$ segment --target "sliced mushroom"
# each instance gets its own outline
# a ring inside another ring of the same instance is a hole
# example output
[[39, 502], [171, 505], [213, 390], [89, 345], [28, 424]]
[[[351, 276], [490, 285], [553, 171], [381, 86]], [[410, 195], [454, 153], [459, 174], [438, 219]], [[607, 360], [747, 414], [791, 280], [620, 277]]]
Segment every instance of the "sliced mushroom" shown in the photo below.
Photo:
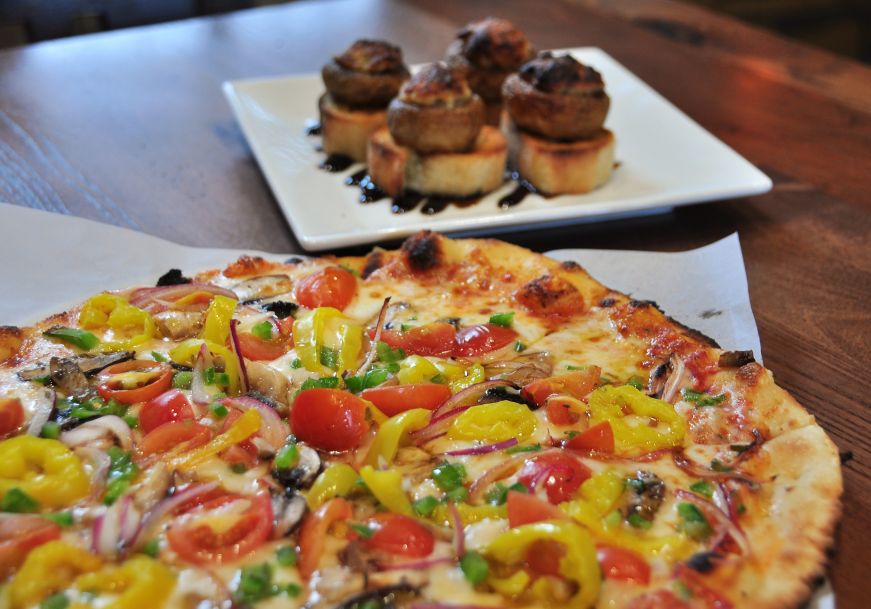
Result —
[[675, 402], [681, 388], [688, 384], [691, 380], [690, 373], [685, 367], [683, 359], [672, 353], [667, 364], [662, 364], [652, 371], [650, 377], [648, 384], [648, 393], [663, 400], [673, 404]]
[[420, 589], [405, 580], [395, 584], [380, 587], [357, 594], [348, 598], [336, 605], [334, 609], [353, 609], [364, 606], [382, 609], [392, 608], [404, 605], [407, 600], [420, 594]]
[[633, 514], [648, 521], [652, 521], [664, 498], [665, 492], [665, 483], [654, 473], [644, 470], [638, 470], [635, 477], [627, 480], [627, 488], [629, 492], [624, 511], [624, 515], [628, 520]]
[[553, 369], [552, 357], [547, 351], [522, 353], [511, 360], [494, 361], [484, 365], [486, 377], [493, 380], [508, 380], [522, 386], [539, 379], [551, 376]]
[[322, 463], [318, 452], [305, 444], [297, 444], [299, 456], [297, 463], [294, 467], [285, 469], [274, 469], [271, 473], [273, 478], [277, 481], [285, 488], [287, 493], [292, 494], [296, 491], [309, 488], [319, 473], [321, 468]]
[[[121, 351], [112, 353], [103, 353], [95, 355], [81, 355], [59, 358], [64, 361], [68, 360], [74, 362], [84, 374], [88, 375], [93, 374], [113, 364], [133, 358], [134, 354], [132, 351]], [[50, 363], [44, 363], [31, 368], [24, 369], [19, 371], [18, 375], [21, 380], [30, 381], [50, 376]]]
[[289, 403], [288, 392], [290, 388], [287, 378], [270, 366], [262, 362], [247, 360], [245, 361], [250, 390], [261, 394], [276, 403], [278, 412], [286, 411]]
[[173, 340], [183, 340], [197, 336], [202, 328], [204, 323], [204, 316], [202, 312], [192, 311], [180, 311], [168, 310], [157, 313], [152, 316], [159, 332], [161, 336]]
[[755, 357], [752, 350], [743, 350], [741, 351], [729, 351], [721, 353], [719, 357], [718, 364], [721, 367], [739, 368], [750, 363], [755, 362]]
[[307, 501], [300, 495], [294, 492], [291, 496], [283, 495], [274, 495], [272, 498], [272, 503], [274, 518], [274, 535], [277, 537], [283, 537], [289, 535], [300, 523], [307, 510]]
[[170, 484], [172, 478], [170, 472], [166, 466], [162, 461], [156, 461], [153, 466], [146, 469], [142, 479], [132, 490], [133, 502], [144, 512], [148, 511], [167, 495]]
[[45, 424], [50, 418], [54, 408], [56, 397], [56, 393], [53, 389], [45, 388], [34, 397], [32, 411], [32, 415], [28, 425], [27, 434], [35, 436], [39, 436]]
[[64, 391], [67, 395], [79, 398], [87, 396], [91, 391], [91, 386], [85, 375], [77, 363], [70, 358], [62, 358], [52, 357], [49, 363], [49, 372], [51, 380], [57, 387]]
[[293, 287], [293, 283], [287, 275], [281, 274], [276, 274], [272, 275], [265, 275], [244, 280], [230, 287], [240, 301], [246, 301], [285, 294], [291, 291]]

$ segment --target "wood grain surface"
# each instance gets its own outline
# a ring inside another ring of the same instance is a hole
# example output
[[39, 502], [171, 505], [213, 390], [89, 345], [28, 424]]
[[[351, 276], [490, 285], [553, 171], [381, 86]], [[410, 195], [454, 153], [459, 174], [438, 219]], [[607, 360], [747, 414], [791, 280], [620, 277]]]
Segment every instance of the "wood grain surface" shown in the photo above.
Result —
[[495, 13], [518, 22], [539, 48], [598, 45], [775, 179], [774, 191], [764, 196], [681, 208], [668, 215], [598, 225], [511, 233], [505, 239], [541, 251], [561, 247], [593, 247], [674, 251], [695, 247], [737, 231], [741, 239], [766, 363], [780, 382], [814, 413], [846, 454], [844, 511], [830, 570], [839, 608], [868, 607], [867, 563], [871, 544], [871, 432], [867, 365], [871, 354], [871, 69], [704, 11], [665, 0], [577, 0], [474, 2], [459, 0], [328, 0], [298, 3], [223, 16], [49, 42], [0, 53], [0, 200], [130, 227], [186, 244], [286, 251], [300, 251], [219, 90], [223, 80], [316, 71], [328, 57], [359, 36], [383, 36], [401, 44], [410, 63], [439, 58], [458, 26], [471, 19]]

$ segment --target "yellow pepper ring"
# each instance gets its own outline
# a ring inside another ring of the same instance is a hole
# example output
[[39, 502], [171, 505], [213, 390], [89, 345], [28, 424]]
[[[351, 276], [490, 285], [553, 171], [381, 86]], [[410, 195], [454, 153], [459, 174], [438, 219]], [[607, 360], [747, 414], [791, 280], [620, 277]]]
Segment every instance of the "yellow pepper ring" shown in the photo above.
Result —
[[214, 456], [254, 435], [260, 428], [262, 420], [260, 413], [254, 409], [246, 410], [224, 433], [217, 436], [203, 446], [178, 456], [169, 456], [167, 462], [170, 468], [183, 471], [193, 469]]
[[373, 466], [391, 465], [400, 445], [410, 432], [424, 428], [429, 421], [431, 412], [425, 409], [418, 408], [409, 410], [392, 417], [381, 424], [366, 457], [366, 463]]
[[202, 338], [208, 343], [213, 343], [217, 345], [224, 345], [229, 337], [231, 320], [237, 305], [237, 300], [221, 295], [216, 295], [211, 301], [207, 311], [202, 334]]
[[8, 590], [11, 609], [22, 609], [36, 605], [43, 599], [68, 587], [79, 574], [97, 569], [103, 564], [101, 559], [80, 548], [63, 541], [51, 541], [36, 548], [29, 553], [22, 566], [10, 584]]
[[36, 500], [42, 505], [55, 508], [66, 507], [85, 497], [88, 493], [90, 481], [79, 458], [63, 444], [57, 440], [41, 438], [26, 435], [16, 437], [0, 442], [0, 495], [4, 495], [10, 490], [17, 487]]
[[574, 609], [586, 609], [593, 606], [599, 594], [601, 576], [594, 546], [588, 532], [579, 525], [569, 522], [544, 521], [513, 528], [495, 538], [487, 547], [485, 552], [489, 557], [506, 565], [518, 565], [526, 560], [527, 551], [534, 542], [541, 540], [548, 540], [561, 544], [566, 550], [559, 565], [561, 575], [567, 579], [578, 583], [580, 589], [565, 605]]
[[76, 579], [75, 586], [81, 590], [92, 590], [120, 595], [116, 599], [105, 605], [103, 609], [149, 609], [162, 606], [169, 597], [175, 585], [175, 574], [160, 562], [144, 556], [137, 556], [128, 560], [119, 566], [108, 566], [97, 572], [84, 574]]
[[[323, 375], [340, 374], [344, 371], [355, 367], [362, 348], [363, 328], [345, 316], [337, 309], [330, 307], [319, 307], [307, 315], [296, 320], [293, 325], [294, 346], [298, 357], [307, 370]], [[333, 349], [336, 353], [335, 370], [322, 363], [323, 348]]]
[[648, 452], [681, 445], [686, 434], [687, 426], [682, 416], [667, 402], [650, 397], [629, 385], [616, 387], [607, 385], [597, 389], [590, 394], [589, 401], [592, 425], [607, 421], [611, 426], [614, 435], [616, 452]]
[[240, 384], [240, 374], [236, 356], [226, 347], [213, 342], [195, 338], [183, 341], [169, 352], [170, 359], [179, 364], [193, 366], [201, 345], [205, 344], [208, 351], [214, 357], [220, 358], [224, 366], [224, 370], [228, 375], [230, 383], [227, 389], [229, 394], [233, 395], [238, 393]]
[[412, 517], [414, 513], [411, 504], [402, 486], [403, 479], [398, 470], [391, 470], [377, 471], [367, 464], [360, 471], [360, 475], [367, 487], [381, 504], [392, 512]]
[[313, 511], [331, 499], [338, 496], [344, 496], [354, 488], [360, 476], [351, 466], [344, 463], [336, 463], [329, 466], [317, 477], [306, 495], [306, 499], [310, 509]]
[[523, 404], [505, 400], [498, 402], [473, 406], [458, 416], [453, 422], [448, 432], [448, 438], [456, 440], [475, 440], [491, 442], [499, 442], [513, 438], [523, 441], [535, 432], [537, 425], [537, 420], [534, 414]]
[[101, 293], [90, 298], [83, 306], [79, 314], [79, 325], [84, 329], [93, 329], [107, 327], [116, 333], [126, 337], [126, 340], [103, 341], [102, 348], [108, 350], [128, 350], [151, 339], [155, 333], [155, 325], [153, 319], [149, 313], [132, 305], [124, 298], [115, 294]]

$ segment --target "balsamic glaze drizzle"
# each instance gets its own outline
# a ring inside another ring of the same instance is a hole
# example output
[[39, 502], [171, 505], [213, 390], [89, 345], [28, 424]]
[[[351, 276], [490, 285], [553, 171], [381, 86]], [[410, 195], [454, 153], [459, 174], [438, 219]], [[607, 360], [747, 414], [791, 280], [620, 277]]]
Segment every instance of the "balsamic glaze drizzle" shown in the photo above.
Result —
[[340, 154], [332, 154], [327, 156], [325, 160], [321, 163], [320, 168], [332, 173], [344, 171], [354, 163], [353, 159], [348, 156]]
[[322, 134], [322, 125], [318, 122], [313, 122], [306, 125], [305, 130], [305, 136], [317, 136]]

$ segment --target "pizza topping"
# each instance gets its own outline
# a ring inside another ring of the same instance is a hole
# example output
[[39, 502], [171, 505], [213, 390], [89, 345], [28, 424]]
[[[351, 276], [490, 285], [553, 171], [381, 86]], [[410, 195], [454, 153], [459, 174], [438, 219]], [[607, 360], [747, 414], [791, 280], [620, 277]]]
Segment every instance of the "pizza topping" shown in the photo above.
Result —
[[105, 328], [109, 330], [103, 342], [103, 349], [110, 351], [124, 351], [129, 350], [151, 339], [155, 333], [155, 324], [150, 314], [144, 310], [131, 304], [124, 298], [115, 294], [103, 293], [92, 297], [84, 304], [80, 312], [78, 321], [81, 328], [87, 330], [101, 328]]
[[518, 481], [534, 492], [539, 488], [543, 488], [549, 502], [553, 504], [558, 504], [571, 499], [582, 483], [591, 476], [591, 471], [576, 458], [568, 453], [559, 451], [554, 451], [533, 456], [526, 461], [518, 476]]
[[89, 351], [97, 346], [100, 342], [99, 338], [90, 332], [75, 328], [55, 326], [43, 332], [43, 335], [51, 338], [55, 338], [67, 343], [75, 346], [85, 351]]
[[366, 457], [365, 462], [373, 466], [389, 466], [395, 457], [400, 445], [407, 442], [410, 433], [421, 429], [427, 425], [430, 417], [429, 410], [421, 408], [414, 408], [391, 417], [391, 418], [381, 424], [370, 447]]
[[[546, 521], [529, 524], [510, 529], [492, 541], [485, 550], [485, 555], [499, 563], [506, 566], [520, 566], [525, 562], [534, 543], [541, 541], [552, 541], [564, 548], [565, 552], [559, 561], [558, 574], [578, 587], [563, 605], [575, 609], [585, 609], [593, 606], [599, 593], [600, 581], [599, 567], [594, 546], [590, 537], [586, 530], [574, 523]], [[540, 579], [541, 584], [534, 584], [528, 590], [535, 597], [546, 599], [551, 591], [546, 579]]]
[[[322, 461], [317, 451], [302, 443], [290, 441], [277, 455], [273, 463], [272, 477], [277, 481], [289, 492], [311, 487], [321, 470]], [[286, 465], [282, 461], [286, 454], [286, 449], [294, 447], [295, 457], [292, 462]]]
[[340, 462], [331, 464], [316, 478], [306, 496], [309, 507], [314, 510], [333, 498], [347, 495], [356, 485], [361, 478], [353, 467]]
[[435, 538], [430, 530], [411, 517], [388, 513], [377, 513], [367, 521], [368, 532], [364, 537], [363, 545], [371, 549], [411, 558], [423, 558], [429, 556], [433, 551], [435, 544]]
[[21, 568], [9, 585], [8, 591], [10, 604], [13, 609], [24, 609], [36, 605], [43, 599], [69, 586], [75, 579], [77, 575], [98, 569], [103, 562], [100, 558], [67, 542], [56, 540], [45, 543], [30, 551]]
[[24, 424], [24, 411], [21, 402], [18, 398], [0, 398], [0, 438], [10, 435], [18, 430]]
[[454, 357], [474, 357], [495, 351], [513, 343], [518, 337], [517, 332], [509, 328], [490, 323], [486, 323], [465, 328], [459, 331], [456, 335], [453, 353]]
[[[169, 355], [173, 362], [182, 366], [193, 367], [197, 364], [198, 358], [202, 356], [200, 379], [204, 385], [212, 385], [221, 384], [228, 394], [233, 395], [238, 393], [241, 379], [238, 359], [230, 349], [220, 344], [200, 339], [190, 339], [180, 343], [170, 351]], [[197, 380], [195, 374], [192, 379]]]
[[90, 384], [82, 371], [75, 362], [76, 361], [66, 358], [58, 358], [52, 357], [49, 363], [50, 379], [56, 387], [64, 392], [69, 396], [77, 398], [82, 398], [93, 392]]
[[[428, 324], [410, 328], [404, 331], [399, 331], [391, 329], [385, 329], [381, 334], [381, 340], [393, 348], [402, 348], [407, 354], [426, 356], [446, 357], [453, 353], [457, 331], [453, 325], [443, 322], [435, 322]], [[374, 336], [370, 332], [370, 337]]]
[[131, 404], [147, 401], [160, 395], [170, 389], [172, 382], [172, 370], [168, 365], [146, 360], [130, 360], [107, 367], [98, 374], [99, 385], [97, 389], [100, 396], [106, 400], [113, 399], [123, 404]]
[[664, 499], [665, 491], [665, 483], [654, 473], [640, 469], [634, 477], [626, 479], [626, 486], [629, 491], [623, 513], [627, 521], [633, 526], [648, 529]]
[[298, 567], [301, 578], [309, 579], [318, 568], [324, 549], [329, 530], [333, 524], [350, 520], [353, 516], [352, 505], [341, 498], [333, 498], [322, 505], [315, 511], [307, 516], [303, 522], [299, 537], [299, 556]]
[[600, 545], [597, 549], [597, 555], [604, 578], [625, 581], [639, 585], [646, 585], [650, 584], [651, 569], [649, 564], [637, 553], [619, 547]]
[[296, 302], [305, 307], [311, 309], [322, 307], [328, 307], [339, 310], [344, 310], [353, 299], [357, 291], [357, 281], [354, 275], [340, 267], [327, 267], [308, 276], [299, 281], [295, 287], [295, 294]]
[[361, 398], [371, 401], [380, 411], [389, 416], [393, 416], [409, 409], [423, 409], [429, 411], [433, 411], [446, 402], [452, 395], [449, 386], [437, 384], [404, 384], [402, 385], [384, 386], [366, 389], [362, 391]]
[[295, 493], [289, 496], [283, 495], [273, 496], [272, 501], [273, 513], [275, 517], [274, 528], [274, 537], [283, 537], [292, 533], [293, 531], [302, 520], [308, 508], [305, 498]]
[[534, 352], [525, 352], [508, 360], [493, 361], [485, 363], [484, 367], [487, 378], [511, 381], [517, 385], [524, 386], [536, 380], [550, 376], [553, 370], [552, 356], [546, 351], [536, 351]]
[[471, 407], [454, 419], [447, 433], [448, 437], [455, 440], [475, 440], [489, 442], [500, 442], [513, 438], [519, 441], [525, 440], [533, 434], [537, 427], [537, 420], [534, 414], [524, 405], [509, 401], [501, 401], [493, 403], [477, 405]]
[[0, 441], [0, 493], [4, 497], [16, 488], [46, 507], [66, 507], [87, 496], [90, 482], [80, 459], [59, 441], [24, 435]]
[[392, 469], [377, 471], [368, 464], [360, 469], [359, 474], [368, 489], [381, 504], [390, 511], [401, 515], [413, 516], [413, 510], [410, 502], [403, 489], [402, 475], [398, 470]]
[[708, 547], [714, 550], [719, 549], [724, 541], [728, 539], [733, 541], [742, 555], [749, 555], [750, 551], [749, 541], [741, 528], [728, 514], [715, 504], [693, 493], [678, 488], [674, 493], [682, 501], [677, 506], [678, 515], [680, 520], [678, 528], [694, 540], [701, 541], [712, 540]]
[[357, 361], [362, 349], [363, 329], [347, 318], [337, 309], [329, 307], [320, 307], [296, 320], [293, 325], [294, 344], [298, 358], [307, 370], [327, 376], [356, 368]]
[[132, 291], [129, 297], [129, 304], [153, 314], [168, 310], [187, 311], [204, 311], [213, 296], [220, 295], [230, 298], [236, 298], [235, 294], [230, 290], [209, 284], [195, 283], [173, 285], [150, 288], [142, 288]]
[[368, 431], [370, 426], [366, 419], [366, 402], [347, 392], [335, 389], [309, 389], [299, 393], [294, 402], [290, 417], [291, 429], [298, 438], [319, 449], [335, 451], [346, 451], [359, 447]]
[[[134, 354], [132, 351], [117, 351], [119, 352], [108, 353], [75, 355], [64, 358], [59, 358], [59, 361], [70, 360], [76, 364], [81, 371], [87, 375], [94, 373], [113, 364], [133, 358]], [[28, 381], [33, 381], [46, 378], [50, 376], [50, 363], [45, 363], [32, 367], [23, 369], [18, 371], [18, 376], [21, 380]]]
[[574, 285], [561, 277], [548, 274], [537, 278], [527, 283], [515, 293], [516, 300], [527, 309], [530, 314], [543, 317], [549, 316], [560, 317], [568, 317], [583, 312], [584, 308], [584, 301], [583, 297]]
[[553, 395], [569, 395], [576, 398], [585, 398], [599, 383], [601, 371], [597, 366], [589, 366], [580, 371], [575, 371], [534, 381], [524, 386], [521, 394], [528, 400], [540, 406], [544, 404]]
[[623, 454], [652, 452], [660, 449], [682, 445], [686, 434], [687, 423], [671, 404], [645, 395], [633, 387], [626, 385], [618, 387], [606, 385], [593, 391], [588, 398], [591, 415], [590, 421], [593, 425], [606, 421], [610, 423], [614, 437], [616, 450]]
[[21, 566], [29, 552], [40, 545], [59, 538], [61, 534], [61, 527], [41, 516], [5, 515], [0, 521], [0, 577], [7, 578], [13, 574], [17, 568]]

